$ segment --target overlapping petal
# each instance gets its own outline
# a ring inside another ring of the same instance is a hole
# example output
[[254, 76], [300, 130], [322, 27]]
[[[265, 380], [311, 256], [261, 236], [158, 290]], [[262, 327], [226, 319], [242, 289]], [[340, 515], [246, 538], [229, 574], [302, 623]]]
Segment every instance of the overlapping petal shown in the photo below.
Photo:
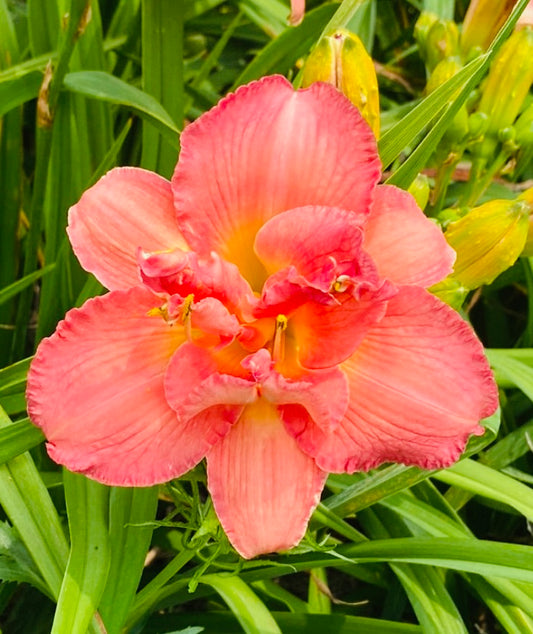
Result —
[[208, 485], [216, 512], [228, 537], [236, 549], [247, 558], [263, 553], [288, 549], [297, 544], [304, 535], [309, 517], [318, 503], [327, 474], [316, 466], [315, 461], [301, 451], [296, 443], [286, 432], [277, 408], [263, 398], [245, 408], [239, 420], [227, 435], [211, 449], [207, 456]]
[[250, 285], [242, 276], [237, 267], [232, 263], [227, 262], [214, 252], [201, 256], [194, 252], [177, 249], [172, 251], [151, 253], [141, 250], [137, 254], [141, 277], [144, 283], [154, 291], [185, 296], [193, 294], [196, 301], [210, 297], [217, 299], [226, 305], [231, 312], [237, 312], [245, 315], [249, 313], [255, 301]]
[[364, 247], [376, 263], [380, 275], [399, 285], [415, 285], [428, 287], [438, 282], [451, 273], [456, 254], [447, 243], [439, 227], [428, 220], [409, 193], [392, 186], [377, 186], [371, 214], [368, 219], [365, 230]]
[[126, 291], [116, 291], [90, 300], [80, 309], [71, 310], [52, 336], [41, 343], [29, 374], [27, 394], [29, 413], [33, 421], [43, 429], [48, 441], [48, 451], [53, 459], [74, 471], [81, 472], [104, 483], [125, 486], [145, 486], [167, 481], [184, 473], [202, 459], [209, 447], [209, 429], [180, 422], [164, 397], [163, 379], [169, 360], [184, 339], [183, 328], [169, 326], [162, 318], [146, 315], [162, 301], [148, 290], [139, 287]]
[[288, 80], [274, 75], [246, 85], [224, 99], [214, 108], [184, 130], [181, 139], [181, 154], [172, 181], [179, 226], [192, 249], [201, 253], [216, 251], [226, 259], [236, 263], [255, 289], [264, 281], [264, 273], [252, 250], [255, 234], [266, 220], [283, 211], [307, 205], [326, 205], [364, 213], [368, 213], [374, 187], [379, 178], [380, 168], [373, 134], [357, 110], [329, 84], [315, 84], [305, 90], [295, 92]]
[[386, 316], [372, 328], [356, 352], [342, 367], [349, 380], [350, 402], [345, 418], [334, 432], [326, 434], [304, 417], [295, 416], [285, 423], [304, 451], [315, 457], [319, 466], [325, 470], [337, 472], [365, 470], [390, 461], [413, 464], [426, 468], [438, 468], [448, 466], [458, 458], [470, 435], [483, 433], [478, 421], [494, 412], [497, 405], [497, 392], [493, 377], [479, 342], [468, 325], [451, 309], [422, 289], [415, 287], [403, 287], [398, 295], [390, 300]]
[[369, 258], [362, 251], [364, 215], [332, 207], [307, 206], [302, 208], [296, 208], [274, 217], [265, 223], [258, 232], [255, 239], [254, 250], [270, 275], [291, 265], [311, 283], [325, 292], [329, 292], [332, 282], [331, 275], [339, 275], [347, 273], [359, 275], [364, 272], [365, 279], [371, 278], [377, 282], [377, 275], [373, 266], [367, 262]]
[[337, 304], [323, 304], [316, 302], [308, 302], [297, 309], [291, 317], [288, 336], [293, 336], [298, 355], [298, 359], [302, 366], [309, 369], [316, 369], [330, 367], [341, 363], [349, 357], [363, 341], [369, 329], [381, 320], [386, 313], [388, 300], [397, 292], [392, 285], [385, 283], [377, 289], [363, 290], [357, 298], [348, 292], [338, 293], [336, 296]]
[[104, 286], [111, 290], [125, 289], [141, 283], [137, 265], [137, 249], [141, 247], [149, 251], [183, 248], [188, 248], [177, 226], [170, 182], [152, 172], [137, 168], [115, 168], [83, 194], [79, 202], [69, 210], [68, 235], [75, 253], [84, 268], [95, 275]]

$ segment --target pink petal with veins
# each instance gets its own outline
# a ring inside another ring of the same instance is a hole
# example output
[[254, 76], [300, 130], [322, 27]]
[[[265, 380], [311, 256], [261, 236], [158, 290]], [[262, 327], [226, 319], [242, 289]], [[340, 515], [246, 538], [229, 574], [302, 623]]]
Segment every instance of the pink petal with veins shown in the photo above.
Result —
[[154, 173], [138, 168], [116, 168], [109, 172], [82, 195], [80, 201], [69, 210], [69, 224], [67, 231], [74, 251], [84, 269], [94, 274], [105, 287], [111, 290], [125, 289], [140, 284], [136, 255], [139, 247], [151, 251], [180, 248], [189, 249], [177, 226], [170, 182]]
[[238, 421], [231, 430], [207, 455], [208, 486], [216, 512], [227, 535], [233, 545], [243, 557], [250, 558], [260, 554], [289, 549], [298, 543], [304, 535], [310, 515], [318, 503], [327, 474], [317, 467], [313, 459], [304, 454], [286, 431], [277, 408], [264, 399], [260, 399], [253, 404], [246, 407]]
[[413, 197], [408, 193], [395, 187], [382, 185], [377, 187], [375, 200], [365, 228], [364, 248], [372, 257], [377, 266], [380, 275], [399, 285], [415, 285], [428, 287], [438, 282], [452, 272], [455, 256], [455, 252], [447, 243], [440, 228], [426, 217], [417, 205]]
[[468, 325], [450, 308], [422, 289], [415, 287], [402, 287], [398, 295], [390, 300], [386, 316], [368, 332], [367, 336], [356, 352], [342, 367], [347, 376], [350, 390], [350, 403], [345, 417], [334, 432], [326, 434], [295, 411], [286, 424], [304, 451], [315, 458], [322, 469], [335, 472], [367, 470], [385, 462], [400, 462], [430, 469], [446, 467], [458, 459], [470, 435], [484, 433], [477, 421], [494, 413], [498, 403], [496, 386], [481, 345]]
[[41, 342], [29, 373], [27, 393], [29, 414], [46, 435], [49, 454], [57, 462], [107, 484], [121, 486], [148, 486], [180, 476], [200, 461], [210, 446], [229, 427], [222, 419], [211, 421], [211, 428], [200, 425], [193, 426], [179, 420], [165, 398], [163, 382], [166, 369], [172, 356], [184, 340], [183, 328], [169, 326], [162, 318], [147, 315], [161, 300], [148, 290], [138, 287], [125, 291], [116, 291], [90, 300], [80, 309], [71, 310], [53, 335]]
[[228, 260], [236, 263], [255, 289], [265, 280], [265, 274], [252, 249], [256, 232], [266, 220], [283, 211], [307, 205], [327, 205], [365, 214], [369, 212], [373, 191], [380, 175], [380, 166], [373, 134], [357, 110], [333, 86], [317, 83], [304, 90], [295, 91], [289, 82], [281, 76], [270, 76], [242, 87], [185, 129], [181, 137], [181, 154], [172, 181], [179, 226], [192, 249], [200, 253], [215, 251]]

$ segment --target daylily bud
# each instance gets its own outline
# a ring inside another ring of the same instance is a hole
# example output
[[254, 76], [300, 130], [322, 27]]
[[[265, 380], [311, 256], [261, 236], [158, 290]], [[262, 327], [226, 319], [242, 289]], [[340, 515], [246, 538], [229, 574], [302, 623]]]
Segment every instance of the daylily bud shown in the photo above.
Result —
[[533, 54], [533, 28], [527, 27], [519, 31], [515, 31], [498, 52], [491, 66], [483, 91], [479, 107], [479, 111], [486, 113], [489, 119], [487, 133], [497, 135], [499, 130], [512, 125], [516, 118], [533, 81], [533, 65], [531, 61]]
[[471, 210], [466, 216], [449, 225], [444, 237], [456, 252], [457, 256], [452, 277], [466, 287], [472, 289], [491, 282], [515, 262], [523, 250], [528, 230], [530, 205], [524, 200], [493, 200]]
[[469, 289], [463, 285], [456, 279], [452, 275], [430, 288], [430, 292], [447, 304], [456, 310], [460, 309], [469, 291]]
[[426, 42], [429, 31], [431, 27], [438, 19], [437, 15], [429, 12], [423, 11], [420, 15], [414, 27], [414, 35], [419, 47], [421, 57], [425, 60], [427, 51], [426, 46]]
[[418, 174], [414, 181], [411, 184], [408, 189], [409, 193], [414, 197], [419, 207], [424, 210], [427, 204], [429, 198], [430, 190], [429, 180], [427, 176], [423, 174]]
[[514, 127], [516, 133], [515, 142], [519, 150], [516, 159], [514, 174], [515, 178], [519, 178], [524, 170], [528, 168], [533, 158], [533, 104], [530, 104], [521, 114], [518, 118]]
[[469, 134], [472, 139], [477, 139], [482, 138], [485, 133], [488, 127], [488, 116], [483, 112], [474, 112], [469, 116], [468, 121]]
[[459, 43], [458, 45], [459, 34], [457, 26], [454, 21], [446, 20], [436, 20], [430, 28], [425, 42], [426, 54], [426, 65], [432, 71], [440, 61], [452, 56], [458, 55], [459, 51]]
[[461, 40], [461, 48], [464, 54], [467, 54], [472, 48], [477, 47], [486, 50], [505, 21], [511, 12], [517, 0], [472, 0], [469, 5], [463, 24]]
[[518, 200], [525, 202], [529, 207], [529, 215], [528, 230], [525, 243], [524, 248], [521, 255], [527, 257], [533, 257], [533, 187], [524, 192], [519, 196]]
[[302, 87], [306, 87], [317, 81], [322, 81], [332, 84], [350, 100], [359, 110], [378, 139], [380, 126], [379, 111], [379, 95], [376, 75], [373, 62], [361, 41], [357, 36], [345, 30], [339, 29], [329, 36], [323, 37], [307, 59], [303, 70]]

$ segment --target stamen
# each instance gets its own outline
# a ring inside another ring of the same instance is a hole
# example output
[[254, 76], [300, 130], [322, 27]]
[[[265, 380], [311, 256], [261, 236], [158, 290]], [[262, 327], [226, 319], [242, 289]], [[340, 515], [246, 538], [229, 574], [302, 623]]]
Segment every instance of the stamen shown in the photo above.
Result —
[[194, 299], [194, 294], [189, 294], [184, 300], [181, 312], [181, 320], [184, 326], [187, 339], [189, 342], [192, 341], [192, 337], [191, 316]]
[[339, 275], [339, 277], [333, 282], [332, 287], [332, 291], [337, 293], [341, 293], [346, 291], [350, 286], [352, 282], [350, 277], [347, 275]]
[[283, 360], [284, 354], [284, 348], [285, 338], [283, 332], [286, 330], [288, 321], [286, 315], [280, 314], [276, 317], [276, 321], [273, 345], [272, 356], [273, 361], [276, 362]]

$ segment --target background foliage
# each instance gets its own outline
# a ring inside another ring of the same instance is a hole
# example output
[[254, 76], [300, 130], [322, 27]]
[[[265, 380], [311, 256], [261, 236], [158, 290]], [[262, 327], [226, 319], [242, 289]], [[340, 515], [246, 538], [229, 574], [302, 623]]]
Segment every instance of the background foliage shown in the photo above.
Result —
[[[434, 167], [435, 150], [462, 107], [478, 89], [498, 48], [509, 36], [526, 0], [521, 0], [491, 47], [429, 95], [426, 90], [427, 71], [413, 30], [422, 10], [462, 23], [467, 0], [344, 0], [341, 4], [309, 0], [306, 18], [298, 27], [287, 26], [288, 3], [273, 0], [0, 0], [0, 368], [0, 623], [3, 633], [141, 633], [201, 632], [394, 634], [484, 632], [533, 633], [532, 463], [533, 401], [533, 258], [522, 257], [492, 283], [470, 293], [462, 307], [484, 341], [501, 390], [501, 412], [486, 422], [487, 433], [469, 446], [466, 457], [448, 470], [432, 473], [396, 465], [353, 476], [331, 476], [304, 542], [290, 553], [245, 562], [236, 555], [222, 533], [205, 492], [205, 471], [200, 465], [180, 481], [147, 489], [109, 488], [60, 469], [47, 458], [40, 431], [32, 426], [25, 414], [25, 377], [36, 342], [51, 333], [67, 309], [104, 290], [80, 268], [65, 237], [66, 212], [86, 188], [114, 165], [139, 165], [169, 177], [178, 158], [180, 129], [238, 86], [266, 74], [281, 73], [298, 83], [303, 60], [323, 34], [344, 26], [358, 34], [374, 57], [379, 78], [382, 113], [380, 153], [389, 181], [407, 189], [419, 172]], [[514, 197], [533, 172], [528, 154], [514, 175], [491, 184], [483, 199]], [[472, 185], [451, 172], [439, 205], [451, 207]]]

